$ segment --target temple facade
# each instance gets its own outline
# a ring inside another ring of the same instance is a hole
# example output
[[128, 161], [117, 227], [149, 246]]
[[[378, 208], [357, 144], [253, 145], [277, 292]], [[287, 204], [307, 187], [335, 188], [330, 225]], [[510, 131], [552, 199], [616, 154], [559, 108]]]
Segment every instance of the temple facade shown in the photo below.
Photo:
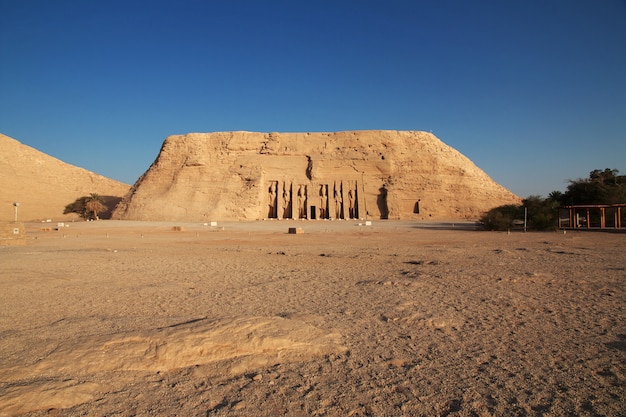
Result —
[[278, 133], [232, 132], [199, 133], [172, 136], [166, 139], [156, 160], [134, 185], [113, 213], [113, 218], [135, 220], [180, 221], [289, 219], [325, 220], [374, 219], [471, 219], [498, 205], [519, 203], [519, 198], [495, 182], [468, 159], [430, 133], [387, 131], [352, 131], [323, 133]]
[[[321, 182], [295, 183], [291, 181], [270, 180], [267, 192], [267, 218], [272, 219], [360, 219], [358, 180], [336, 180], [329, 184]], [[360, 204], [364, 206], [362, 198]]]

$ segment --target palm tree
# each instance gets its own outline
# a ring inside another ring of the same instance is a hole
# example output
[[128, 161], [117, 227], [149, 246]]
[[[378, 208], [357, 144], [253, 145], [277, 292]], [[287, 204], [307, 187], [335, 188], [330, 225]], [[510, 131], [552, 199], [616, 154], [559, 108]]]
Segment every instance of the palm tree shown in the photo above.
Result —
[[547, 200], [552, 201], [550, 202], [561, 204], [563, 199], [564, 195], [561, 191], [556, 190], [549, 193], [548, 196]]
[[85, 200], [85, 210], [93, 213], [94, 220], [98, 220], [98, 213], [106, 210], [106, 206], [103, 204], [103, 200], [101, 196], [96, 193], [91, 193]]

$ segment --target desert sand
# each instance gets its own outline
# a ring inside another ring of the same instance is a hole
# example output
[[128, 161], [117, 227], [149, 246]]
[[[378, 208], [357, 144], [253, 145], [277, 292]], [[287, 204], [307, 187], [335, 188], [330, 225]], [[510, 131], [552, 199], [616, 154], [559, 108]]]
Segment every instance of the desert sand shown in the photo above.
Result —
[[[349, 221], [276, 221], [206, 224], [194, 223], [148, 223], [125, 221], [76, 222], [53, 232], [43, 232], [39, 223], [28, 223], [28, 245], [0, 247], [0, 416], [278, 416], [501, 416], [624, 415], [626, 399], [626, 234], [603, 232], [498, 233], [473, 231], [468, 224], [374, 221], [372, 225]], [[301, 227], [304, 234], [287, 234], [288, 227]]]

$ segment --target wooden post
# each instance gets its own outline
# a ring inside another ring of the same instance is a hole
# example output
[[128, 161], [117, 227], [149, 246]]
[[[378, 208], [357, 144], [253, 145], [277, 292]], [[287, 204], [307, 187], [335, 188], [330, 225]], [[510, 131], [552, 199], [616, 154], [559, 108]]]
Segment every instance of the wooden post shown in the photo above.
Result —
[[602, 229], [605, 228], [606, 225], [605, 220], [605, 209], [606, 208], [602, 207], [600, 209], [600, 226]]
[[587, 224], [587, 228], [590, 229], [590, 209], [587, 208], [586, 213]]

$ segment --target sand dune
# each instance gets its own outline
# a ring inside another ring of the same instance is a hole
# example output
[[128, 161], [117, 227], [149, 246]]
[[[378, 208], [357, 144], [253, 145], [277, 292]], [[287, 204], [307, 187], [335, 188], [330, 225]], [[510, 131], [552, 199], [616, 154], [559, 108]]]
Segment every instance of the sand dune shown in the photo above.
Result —
[[0, 133], [0, 205], [0, 221], [13, 221], [15, 217], [13, 202], [20, 202], [18, 219], [27, 221], [48, 219], [61, 220], [78, 219], [76, 214], [63, 214], [65, 206], [84, 196], [94, 193], [101, 195], [108, 211], [101, 214], [106, 217], [131, 187], [130, 186], [76, 166], [66, 163], [21, 143]]

